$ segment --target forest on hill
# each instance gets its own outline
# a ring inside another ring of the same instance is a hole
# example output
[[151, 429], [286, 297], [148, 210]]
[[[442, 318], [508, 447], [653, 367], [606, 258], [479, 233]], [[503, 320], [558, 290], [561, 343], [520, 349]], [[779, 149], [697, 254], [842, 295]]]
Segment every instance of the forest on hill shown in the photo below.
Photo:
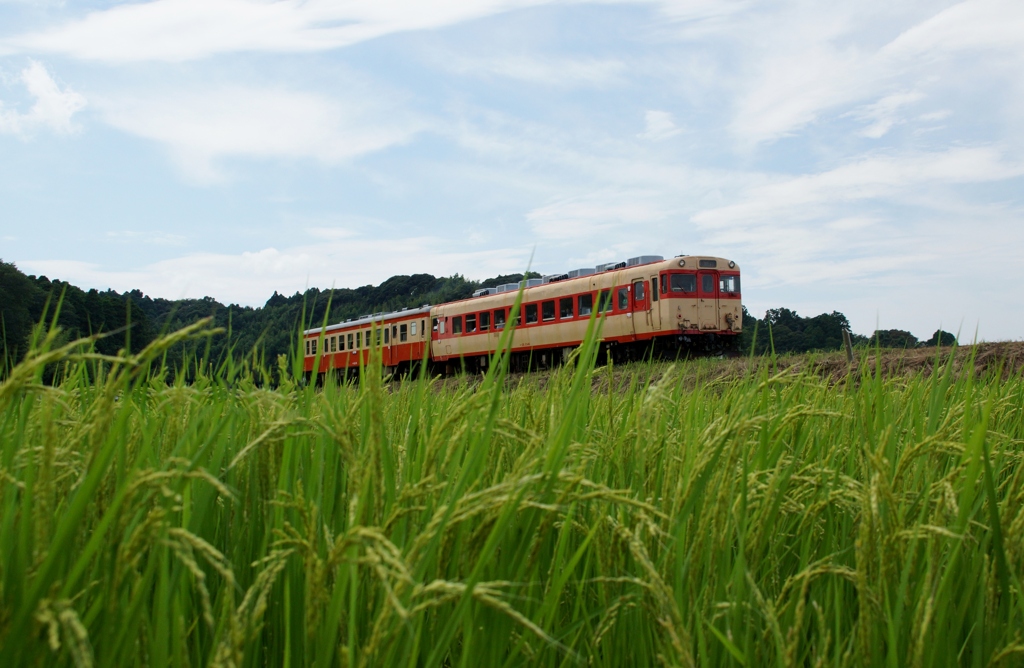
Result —
[[[372, 313], [468, 298], [475, 289], [522, 280], [523, 274], [502, 275], [483, 281], [472, 281], [460, 275], [437, 277], [427, 274], [394, 276], [377, 285], [327, 290], [313, 288], [287, 296], [275, 292], [261, 308], [221, 303], [212, 298], [170, 300], [150, 297], [139, 291], [85, 290], [58, 279], [24, 274], [12, 263], [0, 261], [0, 369], [5, 370], [22, 358], [28, 347], [33, 327], [44, 319], [59, 326], [64, 340], [100, 333], [108, 334], [96, 342], [98, 353], [113, 354], [124, 348], [137, 352], [156, 337], [208, 317], [226, 333], [210, 338], [203, 350], [181, 346], [168, 361], [171, 368], [181, 368], [182, 362], [198, 354], [213, 362], [257, 354], [271, 366], [278, 355], [289, 355], [298, 329]], [[840, 311], [804, 318], [788, 308], [769, 309], [760, 320], [744, 311], [743, 350], [750, 350], [757, 330], [757, 354], [836, 350], [843, 345], [842, 331], [851, 325]], [[878, 343], [884, 347], [911, 348], [921, 345], [948, 345], [956, 341], [953, 335], [939, 330], [923, 344], [907, 330], [882, 330], [869, 336], [852, 335], [856, 344]]]

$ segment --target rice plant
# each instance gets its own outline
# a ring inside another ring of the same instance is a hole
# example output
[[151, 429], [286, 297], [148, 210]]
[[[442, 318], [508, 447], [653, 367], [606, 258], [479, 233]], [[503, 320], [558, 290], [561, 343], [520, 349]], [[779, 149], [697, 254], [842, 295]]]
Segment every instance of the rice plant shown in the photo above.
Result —
[[[260, 384], [271, 372], [256, 364], [197, 367], [173, 381], [161, 363], [169, 347], [210, 333], [203, 322], [154, 342], [136, 355], [102, 356], [83, 341], [59, 345], [56, 333], [40, 334], [30, 354], [0, 386], [0, 659], [2, 665], [151, 666], [851, 666], [1020, 665], [1024, 660], [1024, 510], [1024, 381], [1002, 368], [982, 375], [955, 370], [952, 357], [938, 358], [933, 373], [889, 375], [864, 360], [840, 380], [762, 363], [735, 377], [721, 377], [718, 360], [601, 366], [592, 336], [568, 365], [543, 376], [509, 377], [500, 362], [479, 379], [384, 381], [373, 367], [355, 384], [307, 383], [282, 359], [275, 389]], [[47, 368], [58, 380], [42, 383]]]

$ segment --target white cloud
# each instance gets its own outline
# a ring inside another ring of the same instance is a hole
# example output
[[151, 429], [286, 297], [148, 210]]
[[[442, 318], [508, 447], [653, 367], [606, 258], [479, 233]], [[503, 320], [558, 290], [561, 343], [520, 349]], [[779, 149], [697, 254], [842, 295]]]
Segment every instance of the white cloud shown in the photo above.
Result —
[[470, 3], [459, 0], [378, 0], [371, 2], [324, 0], [154, 0], [150, 2], [120, 4], [108, 9], [92, 11], [83, 18], [56, 28], [9, 38], [0, 42], [0, 51], [61, 53], [84, 59], [113, 62], [146, 60], [181, 61], [240, 51], [309, 52], [342, 47], [395, 32], [439, 27], [524, 6], [539, 4], [536, 0], [478, 0]]
[[110, 270], [94, 263], [59, 260], [18, 261], [24, 271], [60, 278], [85, 287], [112, 288], [122, 291], [137, 288], [150, 295], [174, 299], [211, 296], [222, 302], [256, 306], [262, 305], [276, 291], [286, 294], [311, 288], [350, 287], [378, 283], [396, 274], [429, 273], [439, 277], [459, 273], [477, 279], [524, 270], [529, 258], [529, 249], [509, 248], [472, 252], [452, 251], [452, 240], [424, 237], [387, 240], [360, 237], [338, 240], [320, 240], [313, 244], [280, 249], [272, 248], [234, 254], [222, 253], [198, 253], [161, 261], [142, 267], [125, 271]]
[[885, 197], [896, 198], [916, 187], [1001, 181], [1024, 175], [1024, 163], [1005, 160], [1001, 150], [994, 147], [954, 148], [945, 151], [896, 156], [869, 156], [822, 173], [793, 177], [750, 189], [735, 203], [697, 213], [692, 220], [702, 227], [709, 228], [744, 223], [778, 224], [780, 220], [806, 220], [816, 218], [825, 210], [857, 202]]
[[870, 123], [861, 133], [862, 136], [874, 139], [878, 139], [885, 135], [893, 126], [901, 122], [897, 115], [898, 111], [903, 107], [910, 105], [924, 98], [924, 94], [916, 90], [885, 96], [877, 102], [857, 108], [843, 115], [852, 117], [858, 120]]
[[582, 57], [574, 58], [554, 56], [505, 55], [497, 57], [475, 55], [468, 57], [451, 52], [444, 52], [433, 57], [437, 65], [459, 74], [482, 77], [500, 77], [550, 86], [571, 87], [602, 87], [622, 82], [626, 73], [626, 65], [620, 60]]
[[[1024, 56], [1024, 4], [1013, 0], [978, 0], [936, 10], [927, 2], [911, 5], [872, 3], [840, 6], [793, 3], [778, 5], [775, 11], [764, 10], [740, 15], [727, 31], [716, 36], [744, 44], [743, 69], [726, 83], [736, 91], [735, 114], [729, 127], [741, 146], [752, 146], [791, 135], [822, 118], [827, 111], [866, 99], [890, 97], [889, 102], [900, 101], [900, 93], [891, 93], [901, 81], [926, 81], [940, 87], [942, 75], [951, 75], [947, 65], [954, 56], [964, 58], [971, 51], [978, 57], [967, 66], [973, 77], [985, 69], [1015, 72]], [[878, 36], [888, 34], [884, 29], [908, 20], [901, 12], [913, 15], [925, 12], [911, 27], [878, 44]], [[879, 137], [892, 126], [882, 117], [866, 131], [866, 136]]]
[[982, 322], [989, 335], [1005, 336], [1014, 331], [1015, 309], [1024, 308], [1024, 299], [1012, 294], [1010, 310], [992, 307], [1006, 298], [1006, 293], [989, 280], [968, 288], [979, 280], [976, 261], [999, 268], [1000, 280], [1010, 285], [1024, 280], [1024, 271], [1015, 259], [1024, 243], [1024, 212], [1011, 204], [989, 204], [959, 193], [973, 184], [1018, 180], [1024, 175], [1024, 164], [1007, 157], [1007, 152], [994, 147], [958, 147], [939, 152], [868, 156], [822, 173], [792, 177], [745, 189], [729, 204], [699, 212], [691, 218], [702, 230], [702, 243], [738, 260], [743, 268], [748, 306], [754, 314], [781, 304], [807, 305], [823, 303], [822, 310], [840, 309], [850, 316], [856, 331], [870, 332], [879, 321], [929, 335], [942, 322], [950, 323], [966, 317]]
[[608, 238], [622, 238], [627, 230], [642, 224], [663, 221], [669, 213], [662, 209], [656, 193], [631, 191], [614, 193], [606, 192], [561, 200], [532, 210], [525, 217], [530, 224], [534, 238], [542, 240], [574, 241], [587, 242], [595, 241], [603, 246]]
[[927, 20], [907, 30], [885, 47], [886, 52], [897, 56], [916, 55], [930, 52], [947, 53], [966, 50], [990, 51], [995, 50], [1008, 50], [1024, 56], [1024, 40], [1020, 39], [1024, 32], [1024, 5], [1016, 0], [969, 0], [945, 9]]
[[165, 144], [188, 177], [200, 183], [215, 182], [225, 177], [220, 161], [232, 158], [311, 158], [327, 163], [336, 163], [406, 141], [424, 126], [423, 122], [398, 109], [388, 107], [398, 102], [381, 99], [369, 91], [351, 89], [345, 100], [300, 91], [236, 86], [195, 90], [163, 90], [141, 95], [97, 98], [95, 102], [106, 122], [126, 132]]
[[68, 134], [76, 129], [72, 122], [72, 117], [86, 105], [86, 98], [67, 87], [61, 88], [41, 63], [32, 60], [18, 78], [34, 101], [28, 112], [21, 113], [13, 109], [5, 109], [4, 103], [0, 99], [0, 133], [4, 133], [28, 136], [40, 129], [47, 129], [59, 134]]
[[681, 129], [677, 127], [670, 112], [655, 110], [648, 110], [645, 114], [645, 120], [646, 128], [644, 132], [638, 135], [641, 138], [656, 141], [667, 139], [680, 133]]

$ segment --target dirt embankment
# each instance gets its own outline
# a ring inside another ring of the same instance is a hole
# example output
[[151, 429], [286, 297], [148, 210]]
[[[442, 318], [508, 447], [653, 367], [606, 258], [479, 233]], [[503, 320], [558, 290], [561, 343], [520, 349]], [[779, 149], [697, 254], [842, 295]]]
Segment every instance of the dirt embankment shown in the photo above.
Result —
[[[878, 364], [885, 377], [907, 376], [921, 373], [929, 377], [937, 367], [943, 370], [953, 354], [953, 371], [958, 375], [971, 368], [980, 375], [999, 372], [1005, 377], [1024, 373], [1024, 342], [998, 342], [956, 347], [912, 349], [908, 350], [882, 349], [880, 355], [874, 350], [857, 350], [853, 364], [848, 363], [845, 352], [810, 353], [781, 355], [773, 360], [767, 357], [738, 357], [715, 359], [678, 360], [676, 372], [688, 384], [704, 383], [731, 378], [741, 378], [769, 366], [774, 373], [788, 371], [794, 374], [808, 372], [839, 383], [860, 378], [863, 371], [873, 372]], [[507, 382], [511, 386], [524, 382], [542, 389], [548, 384], [551, 370], [538, 370], [527, 373], [510, 373]], [[641, 367], [637, 364], [623, 364], [613, 368], [615, 384], [624, 388], [630, 384]], [[437, 379], [437, 387], [450, 389], [465, 385], [475, 386], [481, 382], [482, 376], [456, 376]], [[599, 392], [607, 389], [607, 371], [602, 369], [595, 374], [594, 389]], [[664, 374], [670, 363], [657, 363], [651, 370], [655, 381]], [[392, 389], [397, 389], [401, 381], [392, 384]]]

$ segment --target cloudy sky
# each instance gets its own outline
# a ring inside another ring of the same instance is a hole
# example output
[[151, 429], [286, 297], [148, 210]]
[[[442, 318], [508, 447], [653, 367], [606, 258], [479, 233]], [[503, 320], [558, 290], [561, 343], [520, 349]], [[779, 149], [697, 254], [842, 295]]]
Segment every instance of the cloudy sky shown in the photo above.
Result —
[[1024, 3], [1019, 0], [936, 1], [526, 0], [154, 0], [138, 2], [0, 0], [0, 257], [27, 272], [62, 278], [86, 287], [132, 289], [167, 298], [207, 296], [259, 306], [276, 290], [286, 294], [309, 287], [353, 287], [416, 271], [481, 278], [531, 267], [545, 274], [641, 254], [715, 254], [735, 259], [744, 270], [744, 301], [754, 315], [784, 305], [806, 316], [839, 309], [859, 332], [902, 327], [925, 339], [938, 327], [989, 340], [1024, 337]]

